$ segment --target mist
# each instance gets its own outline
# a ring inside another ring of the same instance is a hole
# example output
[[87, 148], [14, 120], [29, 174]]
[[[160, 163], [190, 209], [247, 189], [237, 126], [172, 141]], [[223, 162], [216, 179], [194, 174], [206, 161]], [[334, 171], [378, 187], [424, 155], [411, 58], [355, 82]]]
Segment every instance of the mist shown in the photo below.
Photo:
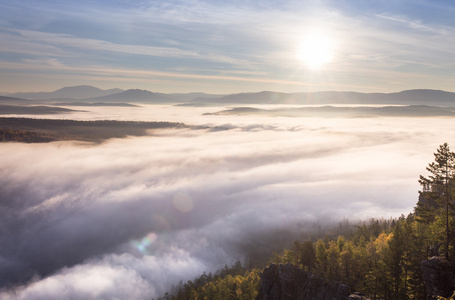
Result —
[[56, 142], [41, 144], [4, 143], [0, 145], [0, 227], [1, 237], [0, 258], [0, 299], [110, 299], [115, 298], [148, 299], [162, 295], [173, 285], [238, 261], [245, 262], [253, 244], [261, 245], [278, 238], [285, 231], [296, 238], [317, 225], [332, 224], [344, 219], [355, 220], [396, 217], [411, 212], [418, 198], [418, 176], [425, 173], [426, 164], [433, 160], [433, 153], [439, 144], [454, 141], [453, 118], [367, 118], [351, 119], [293, 118], [238, 116], [201, 116], [208, 108], [183, 108], [163, 106], [139, 108], [112, 108], [70, 115], [77, 119], [128, 119], [184, 122], [189, 125], [205, 125], [207, 129], [152, 130], [149, 136], [111, 139], [99, 144], [76, 142]]

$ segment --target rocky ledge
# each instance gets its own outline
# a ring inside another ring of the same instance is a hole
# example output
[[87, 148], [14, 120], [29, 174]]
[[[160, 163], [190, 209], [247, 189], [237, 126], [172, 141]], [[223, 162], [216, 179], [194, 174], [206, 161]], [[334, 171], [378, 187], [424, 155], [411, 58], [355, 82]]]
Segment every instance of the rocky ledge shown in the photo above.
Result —
[[432, 258], [421, 263], [421, 267], [423, 275], [423, 279], [427, 289], [427, 300], [436, 299], [439, 297], [449, 298], [454, 294], [455, 286], [455, 261], [448, 261], [443, 257], [432, 257]]

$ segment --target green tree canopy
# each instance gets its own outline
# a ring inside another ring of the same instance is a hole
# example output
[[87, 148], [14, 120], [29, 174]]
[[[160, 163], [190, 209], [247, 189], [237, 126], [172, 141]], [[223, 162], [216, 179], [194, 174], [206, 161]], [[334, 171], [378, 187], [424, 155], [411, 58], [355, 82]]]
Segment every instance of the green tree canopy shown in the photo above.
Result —
[[452, 199], [451, 195], [453, 188], [453, 183], [455, 171], [455, 153], [451, 151], [447, 143], [439, 146], [436, 153], [434, 153], [435, 161], [429, 164], [426, 170], [430, 173], [428, 177], [420, 176], [419, 182], [422, 186], [422, 191], [420, 194], [419, 201], [416, 208], [417, 215], [427, 222], [435, 220], [435, 218], [440, 217], [445, 226], [445, 255], [448, 259], [450, 237], [449, 214], [449, 209], [452, 205]]

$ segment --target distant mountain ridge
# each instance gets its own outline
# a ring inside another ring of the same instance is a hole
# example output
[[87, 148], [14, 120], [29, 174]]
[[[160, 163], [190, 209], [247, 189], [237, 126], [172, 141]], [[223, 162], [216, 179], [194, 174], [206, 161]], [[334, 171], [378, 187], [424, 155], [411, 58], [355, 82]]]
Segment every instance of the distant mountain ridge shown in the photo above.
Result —
[[134, 89], [130, 89], [119, 93], [96, 98], [84, 99], [86, 101], [118, 102], [129, 102], [150, 103], [163, 104], [178, 103], [185, 102], [183, 103], [193, 102], [194, 99], [217, 99], [225, 95], [219, 95], [200, 93], [173, 93], [169, 94], [147, 91], [149, 90]]
[[287, 104], [304, 105], [351, 104], [374, 105], [419, 105], [442, 106], [455, 106], [455, 93], [440, 90], [422, 89], [417, 89], [391, 93], [369, 93], [334, 91], [308, 92], [288, 93], [268, 91], [222, 95], [199, 93], [169, 93], [169, 94], [153, 92], [147, 90], [133, 89], [126, 90], [116, 89], [102, 90], [92, 86], [82, 85], [84, 86], [66, 87], [53, 92], [39, 93], [20, 93], [8, 94], [7, 96], [32, 100], [39, 99], [68, 101], [75, 100], [87, 102], [124, 103], [174, 104], [178, 103], [201, 104]]
[[8, 94], [7, 96], [26, 99], [31, 100], [42, 100], [65, 99], [84, 99], [89, 98], [100, 97], [119, 93], [125, 91], [117, 88], [112, 89], [104, 90], [91, 86], [87, 85], [78, 85], [80, 86], [64, 87], [53, 92], [36, 92], [16, 93]]
[[175, 101], [172, 97], [166, 94], [160, 93], [156, 93], [145, 90], [137, 89], [131, 89], [115, 94], [99, 97], [87, 99], [84, 100], [88, 101], [117, 102], [143, 102], [164, 103], [174, 103]]
[[281, 106], [271, 109], [265, 109], [250, 107], [236, 107], [212, 113], [205, 113], [202, 115], [261, 115], [270, 116], [293, 117], [321, 117], [328, 118], [332, 117], [355, 118], [378, 117], [435, 117], [440, 116], [451, 117], [455, 117], [455, 107], [447, 107], [420, 105], [403, 105], [395, 106], [391, 105], [377, 106], [334, 106], [325, 105], [321, 106], [310, 106], [294, 107], [290, 108]]
[[420, 90], [409, 90], [392, 93], [370, 93], [348, 92], [325, 91], [321, 92], [291, 93], [269, 92], [267, 91], [255, 93], [247, 93], [233, 94], [218, 98], [198, 98], [193, 102], [214, 103], [251, 104], [299, 104], [303, 105], [340, 104], [360, 104], [369, 105], [377, 104], [400, 105], [428, 105], [455, 106], [455, 93], [438, 90], [418, 89]]
[[5, 96], [0, 96], [0, 104], [5, 105], [25, 105], [32, 104], [35, 102], [31, 100], [30, 100], [13, 97]]

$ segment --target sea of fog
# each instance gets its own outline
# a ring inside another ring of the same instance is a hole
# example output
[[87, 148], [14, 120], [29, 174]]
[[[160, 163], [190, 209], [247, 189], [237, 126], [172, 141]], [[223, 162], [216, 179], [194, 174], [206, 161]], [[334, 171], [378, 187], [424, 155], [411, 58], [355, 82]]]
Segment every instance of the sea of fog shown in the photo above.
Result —
[[182, 122], [188, 125], [206, 125], [213, 128], [150, 131], [150, 136], [113, 139], [97, 144], [82, 142], [57, 142], [38, 144], [0, 143], [0, 233], [0, 270], [0, 299], [148, 299], [161, 295], [173, 285], [240, 260], [246, 263], [255, 246], [274, 240], [286, 232], [303, 237], [307, 227], [320, 226], [345, 219], [354, 220], [396, 217], [411, 212], [417, 200], [419, 187], [417, 180], [433, 157], [433, 153], [440, 144], [455, 141], [452, 118], [297, 118], [202, 115], [219, 111], [225, 107], [182, 107], [159, 105], [137, 107], [80, 107], [83, 112], [42, 117], [84, 120], [129, 120]]

